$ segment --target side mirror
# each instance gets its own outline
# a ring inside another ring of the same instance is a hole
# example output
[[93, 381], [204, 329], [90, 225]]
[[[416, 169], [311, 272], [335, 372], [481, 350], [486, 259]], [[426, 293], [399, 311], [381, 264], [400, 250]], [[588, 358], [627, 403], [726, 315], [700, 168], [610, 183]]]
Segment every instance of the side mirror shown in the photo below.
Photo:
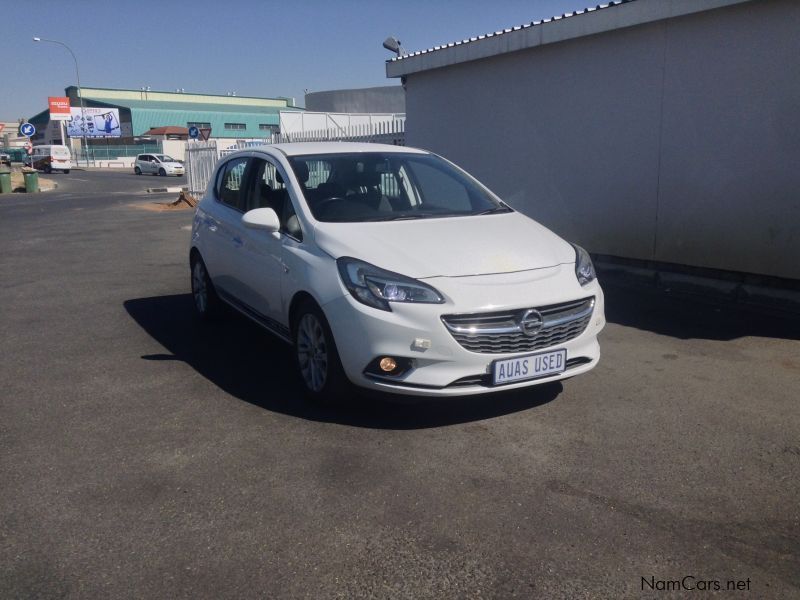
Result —
[[245, 213], [242, 217], [242, 221], [245, 227], [253, 229], [258, 229], [265, 230], [269, 232], [277, 232], [280, 228], [280, 224], [279, 219], [274, 209], [273, 208], [256, 208]]

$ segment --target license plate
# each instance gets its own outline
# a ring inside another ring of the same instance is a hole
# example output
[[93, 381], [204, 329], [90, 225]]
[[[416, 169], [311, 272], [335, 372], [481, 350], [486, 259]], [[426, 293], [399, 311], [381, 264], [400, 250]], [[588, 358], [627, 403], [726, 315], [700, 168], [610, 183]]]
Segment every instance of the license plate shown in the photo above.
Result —
[[493, 376], [493, 384], [497, 385], [541, 377], [560, 373], [565, 370], [567, 353], [566, 349], [561, 349], [514, 358], [495, 361], [492, 368]]

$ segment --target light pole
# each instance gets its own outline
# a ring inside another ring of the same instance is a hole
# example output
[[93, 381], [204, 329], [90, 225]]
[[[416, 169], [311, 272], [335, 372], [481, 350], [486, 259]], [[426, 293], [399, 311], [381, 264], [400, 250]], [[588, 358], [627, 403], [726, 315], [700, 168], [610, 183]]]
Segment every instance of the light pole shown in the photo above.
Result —
[[87, 167], [89, 166], [88, 153], [88, 147], [86, 139], [86, 125], [84, 109], [84, 105], [80, 81], [78, 62], [74, 53], [68, 45], [60, 41], [37, 37], [33, 37], [33, 42], [47, 42], [57, 44], [62, 46], [68, 50], [74, 60], [76, 72], [77, 84], [79, 98], [81, 113], [81, 122], [82, 144], [86, 160]]

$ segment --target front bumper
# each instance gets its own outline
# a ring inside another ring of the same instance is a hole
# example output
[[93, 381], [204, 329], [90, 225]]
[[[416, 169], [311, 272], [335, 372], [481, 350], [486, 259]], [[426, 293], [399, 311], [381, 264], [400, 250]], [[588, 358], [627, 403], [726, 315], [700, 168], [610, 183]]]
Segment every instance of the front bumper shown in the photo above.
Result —
[[[399, 394], [423, 396], [460, 396], [526, 387], [566, 378], [586, 372], [597, 364], [600, 354], [597, 336], [605, 324], [603, 291], [596, 280], [583, 288], [576, 282], [573, 265], [509, 274], [452, 278], [434, 278], [425, 280], [444, 294], [446, 302], [440, 305], [392, 304], [392, 313], [363, 305], [347, 294], [323, 306], [334, 336], [345, 373], [354, 384], [365, 388]], [[533, 352], [504, 354], [472, 352], [461, 346], [442, 323], [441, 316], [447, 314], [539, 307], [578, 299], [594, 295], [595, 304], [591, 319], [583, 332], [575, 338], [552, 346], [567, 349], [567, 370], [556, 375], [491, 387], [491, 365], [496, 360], [526, 355]], [[411, 358], [413, 368], [398, 377], [381, 377], [364, 373], [366, 366], [379, 356]], [[414, 342], [419, 339], [430, 341], [430, 348], [419, 348]]]

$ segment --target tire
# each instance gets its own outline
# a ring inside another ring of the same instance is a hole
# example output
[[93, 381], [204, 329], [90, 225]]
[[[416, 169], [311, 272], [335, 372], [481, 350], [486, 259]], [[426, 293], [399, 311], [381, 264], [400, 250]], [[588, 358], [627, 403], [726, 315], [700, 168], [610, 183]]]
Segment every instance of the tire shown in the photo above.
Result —
[[134, 172], [137, 176], [142, 174], [142, 173], [141, 169], [137, 166], [134, 168]]
[[64, 169], [63, 172], [64, 174], [68, 174], [70, 173], [70, 169]]
[[162, 177], [167, 175], [166, 171], [162, 168], [160, 170], [159, 168], [158, 175], [161, 176], [163, 176]]
[[46, 174], [50, 174], [52, 173], [52, 169], [50, 166], [46, 166], [44, 169], [44, 171]]
[[195, 255], [191, 262], [191, 281], [192, 295], [195, 313], [200, 319], [207, 321], [218, 317], [222, 309], [221, 302], [215, 290], [204, 263], [202, 259], [199, 255]]
[[321, 310], [314, 302], [307, 300], [299, 307], [293, 328], [293, 335], [295, 360], [305, 394], [313, 402], [328, 403], [344, 398], [350, 390], [350, 384], [343, 370], [332, 333], [325, 317]]

